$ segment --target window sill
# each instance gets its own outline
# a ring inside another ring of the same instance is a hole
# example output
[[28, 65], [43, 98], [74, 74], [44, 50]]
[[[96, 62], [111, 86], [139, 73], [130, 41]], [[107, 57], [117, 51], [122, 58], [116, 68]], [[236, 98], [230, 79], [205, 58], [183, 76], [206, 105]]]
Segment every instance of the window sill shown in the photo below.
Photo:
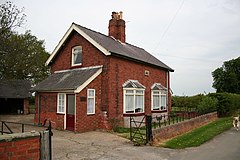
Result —
[[87, 116], [95, 115], [95, 113], [87, 113]]
[[76, 65], [72, 65], [70, 68], [72, 69], [82, 67], [82, 64], [78, 64]]
[[65, 115], [65, 113], [61, 112], [57, 112], [57, 115]]
[[146, 114], [143, 112], [140, 113], [124, 113], [123, 115], [124, 117], [137, 116], [142, 116]]
[[163, 113], [168, 111], [166, 110], [153, 110], [150, 112], [155, 113]]

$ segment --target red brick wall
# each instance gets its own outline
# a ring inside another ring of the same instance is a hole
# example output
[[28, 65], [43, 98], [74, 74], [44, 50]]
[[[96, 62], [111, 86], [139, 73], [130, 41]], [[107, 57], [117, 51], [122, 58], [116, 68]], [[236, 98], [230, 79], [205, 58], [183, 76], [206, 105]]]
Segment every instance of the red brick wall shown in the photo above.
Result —
[[168, 139], [172, 138], [178, 135], [180, 135], [189, 131], [193, 129], [201, 126], [213, 121], [217, 119], [217, 112], [213, 112], [215, 113], [211, 113], [194, 118], [186, 121], [181, 122], [176, 124], [161, 128], [153, 130], [153, 143], [157, 143], [156, 144], [165, 140]]
[[[101, 119], [101, 118], [103, 115], [101, 108], [101, 95], [103, 94], [101, 91], [101, 84], [102, 76], [100, 75], [94, 80], [85, 88], [78, 94], [76, 96], [76, 114], [77, 112], [76, 119], [76, 131], [79, 132], [83, 132], [93, 130], [100, 128], [102, 128]], [[91, 115], [87, 115], [87, 90], [89, 89], [95, 89], [95, 114]]]
[[[160, 83], [164, 86], [167, 87], [166, 74], [169, 73], [165, 71], [158, 68], [156, 68], [146, 65], [138, 63], [124, 59], [122, 59], [115, 57], [111, 57], [110, 62], [110, 64], [108, 74], [108, 80], [109, 84], [108, 91], [108, 102], [109, 100], [108, 107], [109, 107], [108, 112], [109, 118], [119, 117], [120, 115], [120, 119], [122, 118], [123, 108], [123, 90], [122, 85], [128, 80], [137, 80], [146, 87], [145, 92], [145, 113], [150, 114], [151, 114], [151, 86], [155, 83]], [[145, 70], [147, 70], [150, 72], [149, 76], [144, 76]], [[171, 103], [171, 98], [169, 93], [169, 99], [168, 103]]]
[[0, 143], [0, 159], [3, 160], [27, 160], [25, 159], [32, 160], [39, 160], [40, 158], [40, 135], [36, 137], [20, 138], [12, 140], [6, 140], [8, 141], [1, 140]]
[[57, 94], [59, 93], [38, 93], [40, 94], [36, 94], [35, 102], [36, 108], [36, 113], [34, 119], [34, 121], [37, 125], [38, 121], [38, 117], [39, 119], [38, 112], [38, 99], [40, 95], [40, 123], [42, 123], [43, 124], [45, 119], [51, 120], [52, 122], [52, 126], [53, 128], [62, 129], [64, 128], [64, 115], [62, 114], [58, 114], [57, 111]]

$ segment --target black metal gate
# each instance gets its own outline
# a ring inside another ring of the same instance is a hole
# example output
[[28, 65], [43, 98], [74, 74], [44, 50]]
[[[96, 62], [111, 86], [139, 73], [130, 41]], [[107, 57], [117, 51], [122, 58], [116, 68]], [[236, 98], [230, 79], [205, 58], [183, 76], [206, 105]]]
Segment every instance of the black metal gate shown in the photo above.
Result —
[[[26, 124], [22, 123], [5, 121], [1, 121], [1, 129], [0, 131], [2, 135], [5, 134], [20, 133], [18, 132], [22, 133], [26, 132], [26, 130], [27, 126], [34, 127], [42, 127], [39, 132], [41, 140], [40, 139], [41, 144], [40, 149], [40, 159], [43, 160], [51, 160], [52, 158], [52, 137], [53, 135], [52, 130], [51, 123], [50, 119], [48, 122], [48, 126], [45, 126], [46, 122], [46, 120], [45, 120], [43, 125]], [[41, 130], [44, 126], [46, 128], [45, 130]]]
[[142, 119], [139, 121], [140, 120], [136, 120], [136, 117], [130, 116], [130, 139], [134, 144], [135, 145], [145, 145], [150, 142], [152, 141], [152, 130], [151, 123], [152, 117], [148, 115], [144, 115]]

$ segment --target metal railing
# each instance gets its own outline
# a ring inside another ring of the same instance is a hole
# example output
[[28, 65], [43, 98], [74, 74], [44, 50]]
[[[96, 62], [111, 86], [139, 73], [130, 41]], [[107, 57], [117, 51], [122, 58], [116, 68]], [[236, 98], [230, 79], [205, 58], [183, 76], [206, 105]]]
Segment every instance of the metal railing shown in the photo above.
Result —
[[174, 112], [170, 114], [162, 114], [158, 116], [152, 117], [152, 126], [154, 129], [163, 127], [164, 126], [172, 125], [176, 123], [179, 123], [186, 120], [190, 120], [189, 119], [197, 117], [199, 115], [195, 112]]
[[157, 116], [148, 115], [144, 115], [142, 119], [138, 120], [136, 120], [136, 117], [130, 116], [130, 139], [135, 145], [139, 145], [144, 144], [151, 143], [153, 139], [153, 134], [152, 136], [153, 129], [161, 128], [162, 127], [171, 125], [182, 122], [189, 119], [197, 117], [199, 115], [195, 112], [193, 111], [191, 112], [173, 112], [170, 114], [161, 114]]
[[[39, 127], [46, 127], [42, 125], [39, 125], [30, 124], [15, 122], [5, 121], [1, 121], [1, 131], [0, 131], [3, 136], [4, 132], [6, 134], [10, 134], [14, 133], [13, 128], [12, 130], [10, 125], [12, 124], [16, 126], [17, 125], [21, 126], [18, 128], [14, 128], [18, 131], [15, 132], [19, 132], [24, 133], [25, 131], [26, 126]], [[6, 130], [8, 131], [4, 131], [4, 128], [8, 129]]]

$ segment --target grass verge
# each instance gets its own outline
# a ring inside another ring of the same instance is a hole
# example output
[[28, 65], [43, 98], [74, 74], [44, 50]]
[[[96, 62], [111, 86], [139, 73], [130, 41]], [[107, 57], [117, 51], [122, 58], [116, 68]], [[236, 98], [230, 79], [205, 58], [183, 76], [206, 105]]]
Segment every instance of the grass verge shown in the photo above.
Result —
[[215, 121], [208, 124], [199, 128], [193, 130], [185, 134], [172, 139], [166, 142], [161, 146], [174, 149], [181, 149], [191, 147], [199, 146], [204, 143], [208, 141], [217, 135], [231, 128], [232, 127], [232, 123], [231, 118], [220, 118]]

